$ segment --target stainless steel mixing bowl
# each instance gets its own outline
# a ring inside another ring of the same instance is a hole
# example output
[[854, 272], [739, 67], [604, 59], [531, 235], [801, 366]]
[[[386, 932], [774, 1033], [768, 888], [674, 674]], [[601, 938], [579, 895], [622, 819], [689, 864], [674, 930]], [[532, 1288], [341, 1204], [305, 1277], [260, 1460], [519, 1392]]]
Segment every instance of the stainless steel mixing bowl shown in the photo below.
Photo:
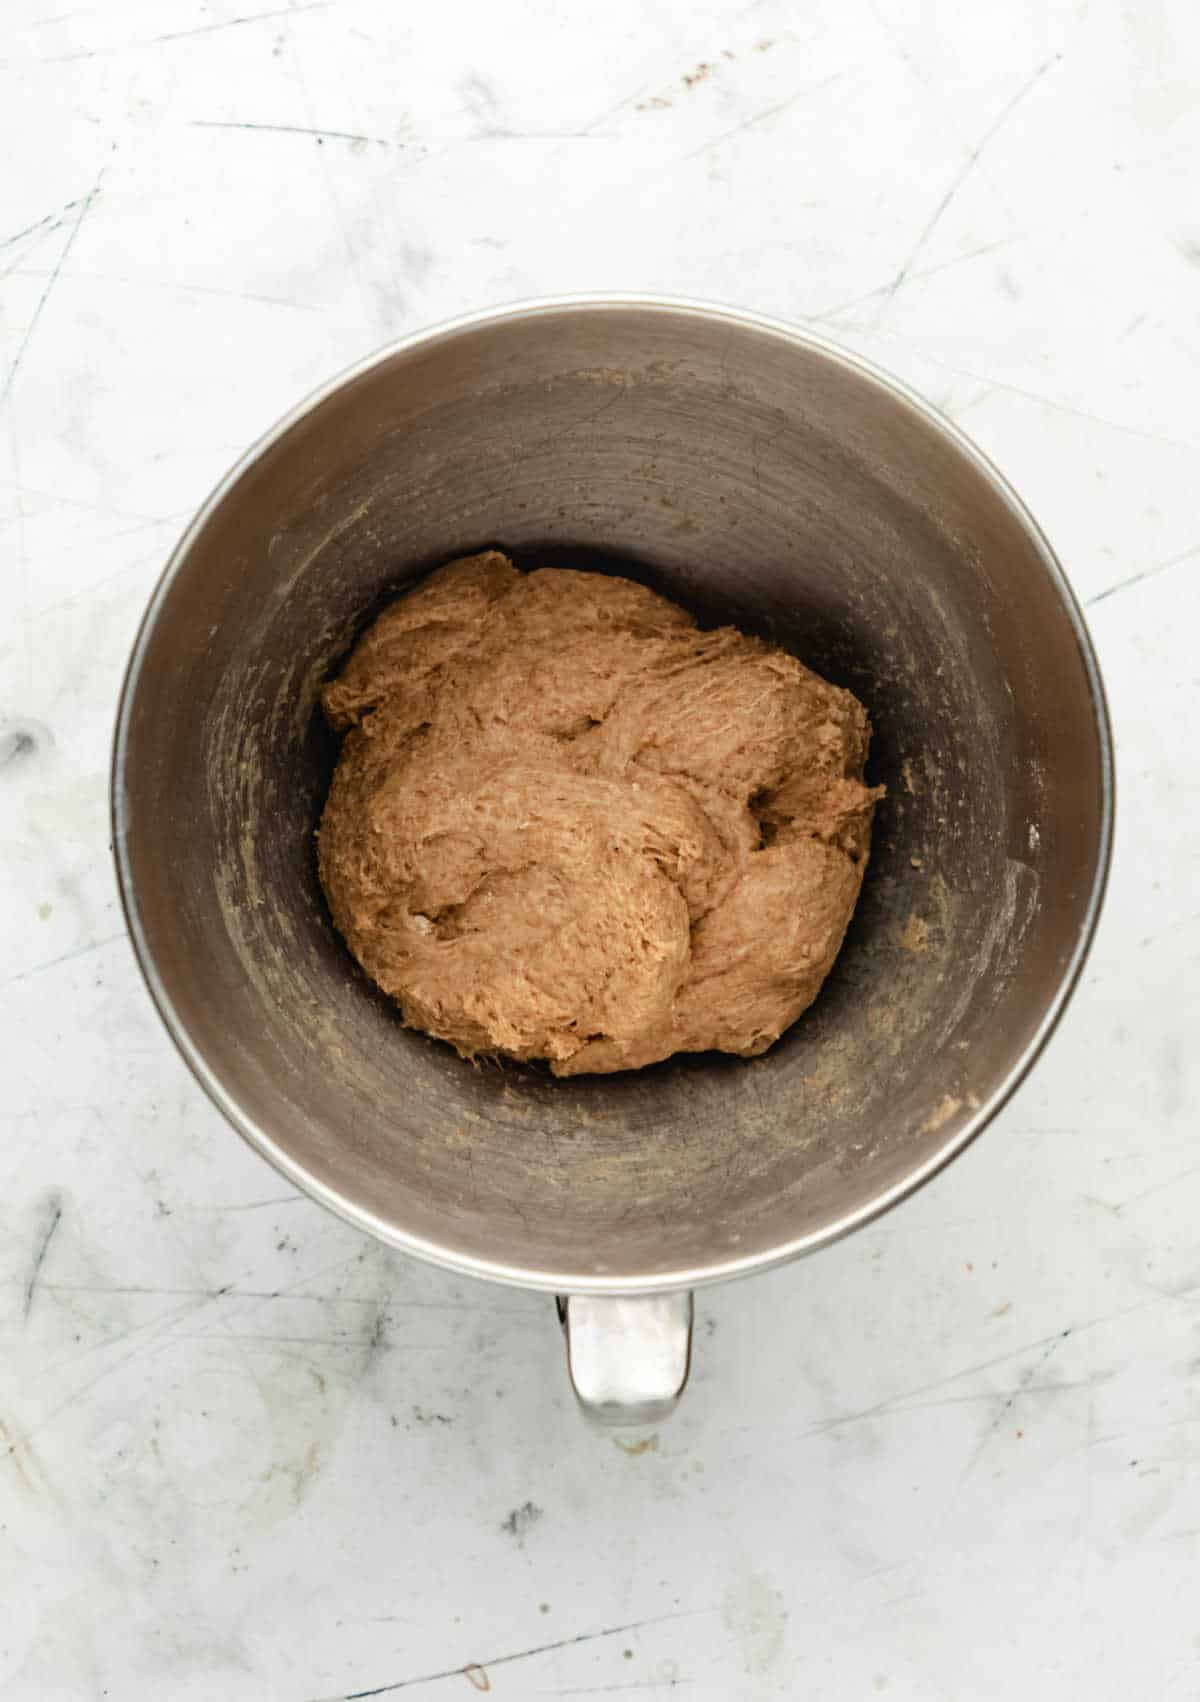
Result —
[[[753, 316], [680, 301], [587, 298], [527, 304], [462, 320], [383, 350], [303, 404], [245, 456], [187, 530], [156, 590], [135, 646], [121, 702], [112, 779], [116, 858], [132, 938], [158, 1009], [198, 1079], [236, 1128], [295, 1185], [390, 1245], [462, 1272], [557, 1292], [568, 1327], [571, 1368], [584, 1404], [617, 1416], [644, 1417], [666, 1405], [686, 1377], [692, 1286], [752, 1272], [815, 1249], [870, 1219], [931, 1176], [985, 1125], [1033, 1062], [1076, 981], [1100, 905], [1111, 839], [1111, 751], [1102, 687], [1081, 615], [1048, 543], [1002, 478], [953, 427], [898, 383], [818, 338]], [[863, 698], [876, 728], [869, 778], [886, 783], [864, 894], [838, 963], [817, 1004], [766, 1056], [751, 1062], [710, 1055], [677, 1059], [636, 1074], [557, 1081], [535, 1067], [474, 1066], [403, 1025], [357, 969], [332, 927], [317, 880], [312, 837], [335, 753], [315, 702], [319, 685], [381, 602], [430, 565], [490, 544], [528, 561], [612, 568], [643, 578], [711, 623], [728, 621], [780, 643]]]

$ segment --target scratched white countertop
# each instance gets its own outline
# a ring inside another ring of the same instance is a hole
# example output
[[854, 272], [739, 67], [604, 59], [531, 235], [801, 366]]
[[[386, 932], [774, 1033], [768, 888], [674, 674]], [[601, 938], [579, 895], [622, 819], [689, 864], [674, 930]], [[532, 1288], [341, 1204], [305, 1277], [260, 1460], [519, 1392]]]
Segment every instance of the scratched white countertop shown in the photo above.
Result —
[[[1196, 776], [1200, 542], [1200, 12], [1185, 0], [840, 0], [836, 6], [677, 0], [403, 6], [385, 0], [5, 0], [0, 19], [0, 764], [4, 1017], [0, 1096], [0, 1694], [4, 1702], [312, 1702], [380, 1693], [412, 1702], [607, 1695], [910, 1702], [1193, 1702], [1200, 1697], [1200, 1050], [1200, 796]], [[585, 1427], [570, 1396], [549, 1300], [456, 1279], [383, 1251], [290, 1190], [232, 1134], [190, 1079], [149, 1005], [123, 932], [107, 845], [107, 758], [118, 677], [148, 591], [185, 519], [240, 450], [311, 386], [389, 338], [460, 311], [536, 294], [609, 288], [707, 295], [819, 327], [912, 381], [992, 454], [1034, 507], [1086, 603], [1111, 695], [1120, 759], [1119, 833], [1111, 893], [1084, 983], [1035, 1076], [979, 1143], [911, 1203], [814, 1260], [700, 1296], [695, 1372], [680, 1412], [633, 1449]]]

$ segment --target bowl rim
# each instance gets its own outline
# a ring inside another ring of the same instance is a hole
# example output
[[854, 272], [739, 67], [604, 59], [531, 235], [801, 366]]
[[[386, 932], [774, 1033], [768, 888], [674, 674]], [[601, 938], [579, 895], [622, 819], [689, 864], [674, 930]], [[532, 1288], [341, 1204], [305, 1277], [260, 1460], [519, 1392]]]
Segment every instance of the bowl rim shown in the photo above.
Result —
[[[392, 340], [313, 389], [251, 444], [220, 479], [188, 523], [166, 562], [139, 624], [120, 689], [113, 739], [110, 802], [113, 850], [122, 910], [141, 974], [166, 1029], [200, 1087], [238, 1133], [289, 1182], [346, 1221], [393, 1248], [459, 1274], [539, 1291], [604, 1295], [652, 1294], [687, 1289], [770, 1270], [831, 1244], [876, 1219], [923, 1186], [971, 1144], [1010, 1099], [1044, 1049], [1077, 986], [1093, 942], [1108, 882], [1114, 833], [1115, 781], [1111, 720], [1102, 677], [1083, 610], [1047, 537], [1022, 499], [989, 457], [950, 419], [912, 387], [869, 360], [815, 331], [751, 310], [686, 296], [633, 292], [588, 292], [530, 298], [464, 313]], [[917, 1166], [863, 1204], [820, 1227], [755, 1253], [648, 1275], [540, 1269], [472, 1255], [413, 1234], [360, 1205], [313, 1175], [243, 1109], [209, 1065], [166, 990], [145, 931], [128, 854], [125, 785], [132, 714], [143, 669], [161, 612], [198, 537], [235, 485], [295, 426], [344, 387], [395, 358], [489, 326], [567, 313], [600, 313], [616, 309], [655, 313], [751, 330], [819, 354], [908, 405], [965, 457], [1029, 536], [1063, 605], [1079, 647], [1095, 715], [1101, 770], [1101, 806], [1095, 870], [1080, 930], [1037, 1027], [992, 1093]]]

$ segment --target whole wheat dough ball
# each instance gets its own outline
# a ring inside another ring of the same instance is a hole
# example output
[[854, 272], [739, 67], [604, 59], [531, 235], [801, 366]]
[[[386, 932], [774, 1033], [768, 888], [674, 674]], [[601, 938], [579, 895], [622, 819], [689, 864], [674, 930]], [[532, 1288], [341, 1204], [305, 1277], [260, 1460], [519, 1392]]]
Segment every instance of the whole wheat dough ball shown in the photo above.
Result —
[[685, 1050], [761, 1054], [814, 999], [837, 954], [862, 883], [876, 793], [862, 783], [870, 726], [860, 702], [780, 650], [729, 628], [701, 632], [684, 610], [627, 579], [555, 569], [522, 573], [497, 551], [449, 563], [390, 605], [364, 634], [321, 700], [330, 723], [344, 738], [319, 831], [319, 871], [335, 922], [361, 966], [400, 1006], [406, 1023], [451, 1043], [461, 1054], [547, 1060], [557, 1075], [636, 1068]]

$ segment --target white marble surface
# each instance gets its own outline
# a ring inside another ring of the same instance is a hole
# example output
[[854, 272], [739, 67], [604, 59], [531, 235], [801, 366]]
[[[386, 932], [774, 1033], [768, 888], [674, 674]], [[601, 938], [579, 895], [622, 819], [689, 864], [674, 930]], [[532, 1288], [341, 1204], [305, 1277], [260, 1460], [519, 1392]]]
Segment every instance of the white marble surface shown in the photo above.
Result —
[[[1200, 626], [1200, 13], [1186, 0], [839, 0], [838, 6], [669, 0], [402, 6], [379, 0], [5, 1], [0, 20], [0, 482], [4, 1035], [0, 1164], [0, 1698], [295, 1702], [379, 1692], [417, 1699], [615, 1695], [749, 1702], [767, 1698], [1192, 1702], [1200, 1696], [1200, 1220], [1196, 712]], [[985, 1138], [921, 1196], [852, 1240], [786, 1272], [702, 1295], [696, 1371], [682, 1411], [634, 1454], [584, 1428], [569, 1397], [548, 1301], [456, 1280], [385, 1253], [297, 1197], [235, 1138], [193, 1085], [150, 1009], [123, 935], [106, 841], [106, 762], [118, 674], [149, 587], [184, 519], [239, 450], [311, 385], [385, 339], [460, 310], [536, 293], [609, 287], [708, 295], [821, 326], [907, 377], [977, 437], [1029, 498], [1091, 610], [1120, 742], [1120, 824], [1112, 892], [1085, 982], [1046, 1060]]]

